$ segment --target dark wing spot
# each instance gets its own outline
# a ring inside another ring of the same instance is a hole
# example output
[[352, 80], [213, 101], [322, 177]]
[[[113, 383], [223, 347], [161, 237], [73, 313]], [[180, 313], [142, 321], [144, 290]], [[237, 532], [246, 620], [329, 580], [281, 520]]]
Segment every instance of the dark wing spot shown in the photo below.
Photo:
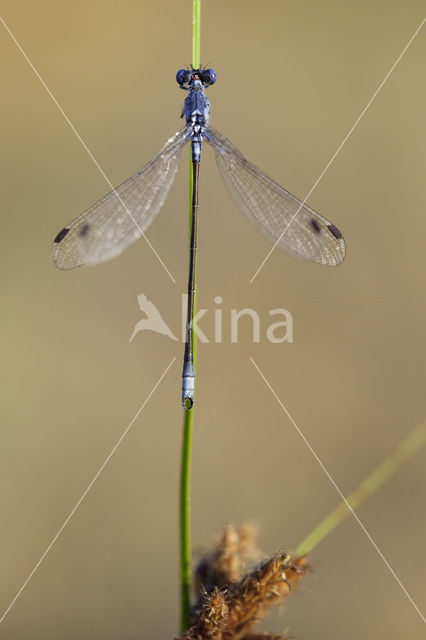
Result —
[[319, 234], [321, 231], [321, 227], [319, 223], [313, 218], [310, 219], [310, 224], [313, 230], [316, 234]]
[[79, 232], [79, 236], [81, 237], [85, 237], [87, 234], [90, 228], [90, 225], [87, 223], [83, 225]]
[[63, 228], [57, 235], [54, 240], [54, 243], [59, 243], [63, 240], [70, 230], [69, 228]]
[[335, 238], [339, 239], [339, 240], [343, 238], [343, 236], [342, 234], [337, 227], [332, 224], [328, 224], [330, 225], [327, 225], [330, 231], [335, 237]]

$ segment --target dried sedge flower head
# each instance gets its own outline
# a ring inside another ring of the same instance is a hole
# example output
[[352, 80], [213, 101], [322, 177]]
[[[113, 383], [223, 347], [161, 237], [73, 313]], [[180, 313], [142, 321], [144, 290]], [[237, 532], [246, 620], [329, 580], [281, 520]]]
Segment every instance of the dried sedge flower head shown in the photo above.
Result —
[[192, 628], [192, 634], [189, 638], [197, 637], [197, 638], [221, 640], [223, 627], [226, 626], [226, 620], [228, 613], [228, 605], [226, 596], [226, 592], [216, 587], [209, 593], [203, 589], [197, 608], [193, 612], [194, 624]]
[[256, 544], [257, 528], [253, 523], [244, 523], [238, 526], [230, 525], [224, 526], [216, 537], [213, 550], [202, 558], [195, 571], [195, 585], [197, 592], [202, 586], [209, 592], [215, 587], [228, 586], [240, 582], [247, 570], [248, 566], [258, 562], [263, 554]]
[[245, 635], [243, 639], [244, 640], [288, 640], [288, 637], [281, 634], [277, 635], [273, 634], [270, 634], [266, 632], [258, 632], [260, 633], [249, 634]]
[[[228, 527], [219, 537], [212, 553], [203, 559], [204, 567], [208, 567], [209, 580], [216, 576], [220, 584], [201, 588], [199, 600], [193, 611], [192, 618], [192, 626], [185, 633], [182, 640], [285, 640], [284, 636], [267, 634], [256, 631], [257, 625], [266, 615], [272, 606], [280, 603], [300, 581], [307, 569], [306, 555], [293, 560], [281, 549], [243, 577], [242, 572], [246, 559], [253, 556], [253, 552], [259, 553], [255, 543], [255, 535], [252, 527], [250, 534], [248, 528]], [[223, 587], [223, 582], [227, 583], [227, 588]]]
[[279, 551], [243, 579], [241, 583], [233, 587], [228, 594], [229, 600], [229, 612], [227, 618], [230, 634], [222, 636], [228, 640], [242, 638], [253, 631], [258, 624], [266, 615], [271, 607], [281, 602], [290, 592], [293, 587], [297, 585], [306, 569], [306, 565], [303, 559], [291, 560], [290, 556], [283, 551]]

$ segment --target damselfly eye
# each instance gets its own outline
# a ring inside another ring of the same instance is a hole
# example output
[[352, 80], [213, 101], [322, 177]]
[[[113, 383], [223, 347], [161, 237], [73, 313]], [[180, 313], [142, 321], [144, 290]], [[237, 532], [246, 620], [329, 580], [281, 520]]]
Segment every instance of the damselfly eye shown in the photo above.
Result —
[[186, 69], [181, 69], [177, 72], [176, 76], [176, 80], [179, 85], [182, 85], [189, 81], [190, 72]]
[[215, 83], [216, 79], [216, 72], [212, 69], [205, 69], [207, 70], [203, 70], [201, 75], [203, 84], [207, 86], [208, 86]]

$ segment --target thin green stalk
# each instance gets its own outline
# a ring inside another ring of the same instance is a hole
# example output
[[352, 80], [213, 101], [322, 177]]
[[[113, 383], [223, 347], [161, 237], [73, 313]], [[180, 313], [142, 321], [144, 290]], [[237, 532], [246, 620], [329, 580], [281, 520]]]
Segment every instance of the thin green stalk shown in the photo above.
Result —
[[192, 43], [192, 65], [194, 69], [198, 69], [200, 65], [200, 39], [201, 9], [201, 0], [193, 0], [193, 20]]
[[184, 420], [181, 465], [180, 502], [180, 552], [181, 574], [181, 630], [184, 631], [189, 625], [189, 614], [191, 603], [191, 550], [190, 527], [190, 473], [192, 430], [192, 423], [193, 409], [184, 409]]
[[351, 513], [357, 509], [365, 500], [376, 492], [404, 463], [418, 452], [422, 446], [426, 445], [426, 423], [422, 424], [413, 429], [410, 433], [354, 491], [329, 514], [297, 548], [296, 555], [300, 556], [309, 553]]
[[[181, 464], [180, 493], [180, 562], [181, 584], [181, 630], [184, 631], [189, 625], [189, 615], [191, 604], [191, 544], [190, 521], [190, 471], [192, 432], [193, 409], [184, 409], [184, 419]], [[196, 69], [200, 67], [200, 26], [201, 0], [193, 0], [192, 43], [192, 67]], [[189, 203], [190, 227], [190, 236], [191, 238], [193, 180], [192, 167], [190, 158]], [[193, 350], [195, 363], [196, 347], [194, 329], [192, 329], [194, 346]], [[195, 300], [196, 292], [194, 292], [194, 317], [195, 315]]]

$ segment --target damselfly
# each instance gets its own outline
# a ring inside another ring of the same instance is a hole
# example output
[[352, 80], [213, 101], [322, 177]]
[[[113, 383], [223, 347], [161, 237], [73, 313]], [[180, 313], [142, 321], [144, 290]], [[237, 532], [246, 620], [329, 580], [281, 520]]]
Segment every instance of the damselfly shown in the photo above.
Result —
[[199, 170], [202, 142], [206, 141], [214, 149], [219, 170], [229, 190], [244, 213], [278, 248], [293, 256], [331, 266], [341, 264], [345, 254], [345, 244], [341, 232], [331, 223], [276, 183], [247, 161], [227, 139], [208, 125], [210, 105], [204, 90], [216, 82], [216, 72], [211, 69], [180, 69], [175, 77], [180, 87], [188, 92], [184, 105], [185, 126], [167, 141], [154, 158], [132, 177], [103, 198], [59, 232], [53, 243], [52, 256], [55, 265], [61, 269], [70, 269], [86, 264], [97, 264], [117, 256], [142, 235], [153, 220], [166, 199], [176, 174], [182, 149], [187, 142], [191, 141], [193, 185], [186, 337], [182, 379], [182, 400], [184, 407], [191, 408], [193, 404], [194, 383], [193, 338], [192, 324], [193, 320], [197, 230]]

